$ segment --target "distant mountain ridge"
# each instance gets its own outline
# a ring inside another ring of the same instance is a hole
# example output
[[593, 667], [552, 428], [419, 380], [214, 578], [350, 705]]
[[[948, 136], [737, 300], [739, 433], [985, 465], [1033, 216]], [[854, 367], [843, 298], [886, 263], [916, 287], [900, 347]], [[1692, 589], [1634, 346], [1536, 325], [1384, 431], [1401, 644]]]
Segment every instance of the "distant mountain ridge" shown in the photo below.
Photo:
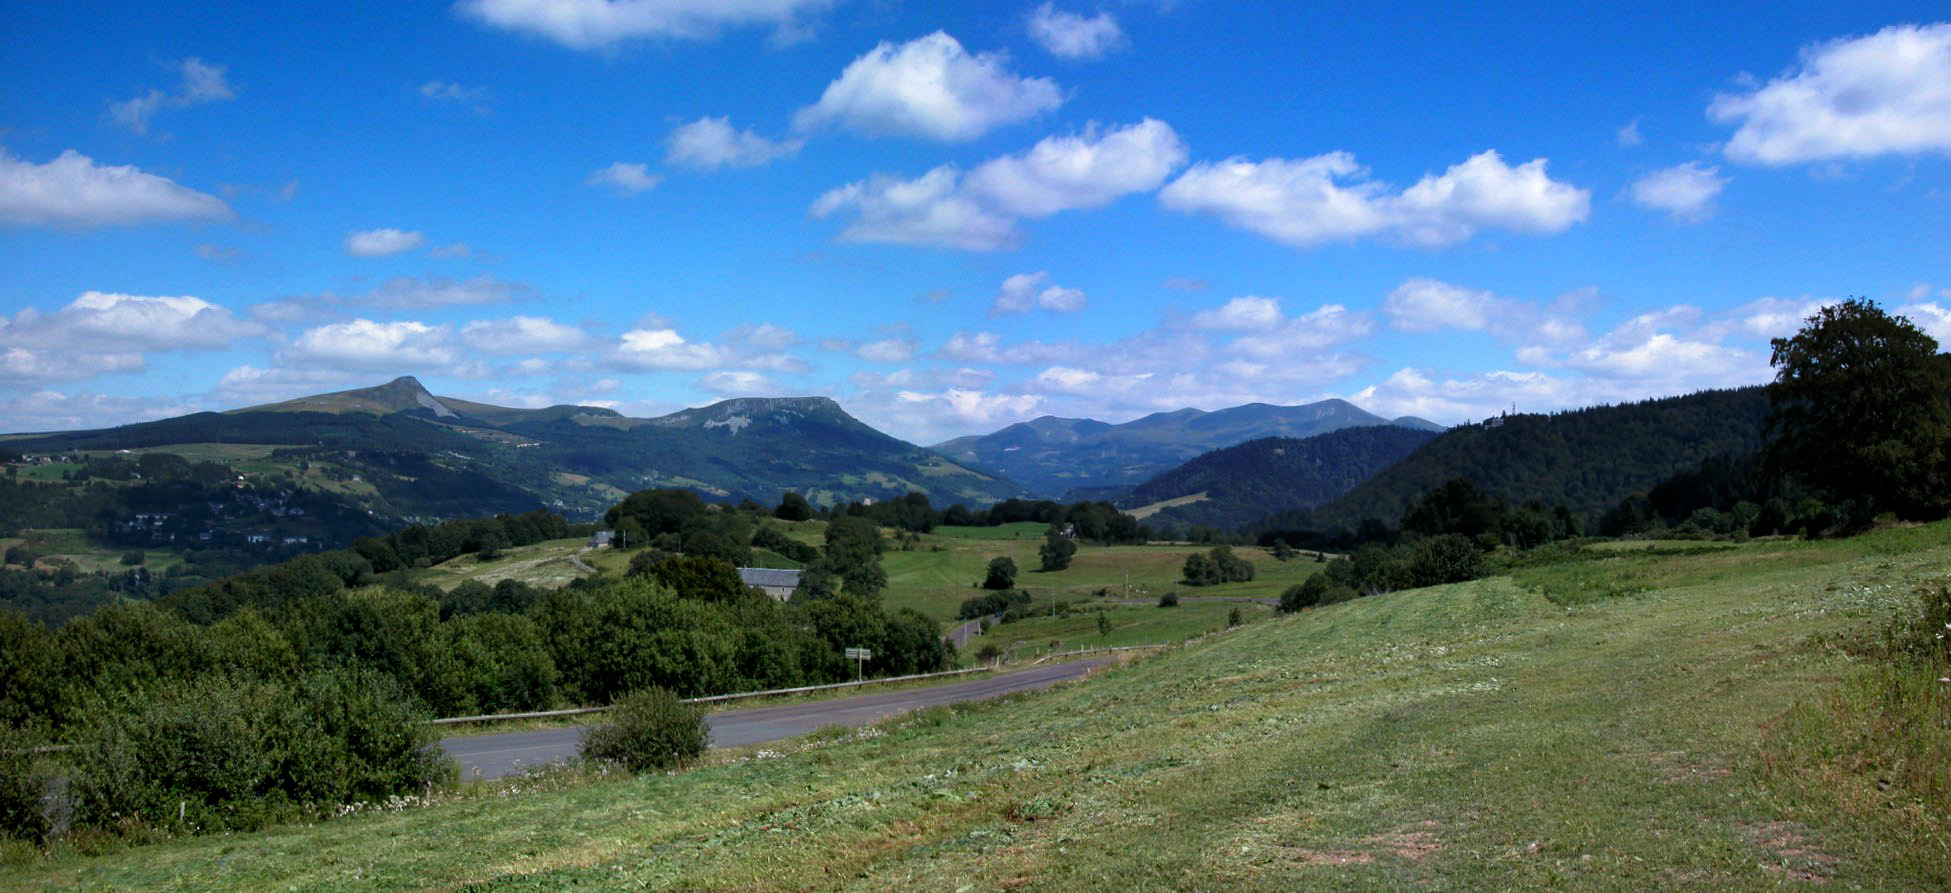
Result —
[[1075, 493], [1101, 496], [1131, 487], [1202, 454], [1259, 438], [1276, 436], [1302, 438], [1344, 428], [1391, 425], [1439, 432], [1443, 427], [1418, 418], [1387, 419], [1365, 411], [1344, 400], [1332, 399], [1311, 404], [1288, 406], [1254, 403], [1211, 412], [1191, 408], [1153, 414], [1122, 424], [1049, 416], [1011, 425], [990, 434], [962, 437], [938, 444], [933, 448], [956, 462], [994, 472], [1049, 498]]
[[1500, 494], [1515, 503], [1536, 499], [1550, 509], [1560, 505], [1588, 517], [1610, 508], [1635, 491], [1644, 491], [1709, 458], [1744, 456], [1760, 450], [1769, 406], [1765, 388], [1757, 387], [1704, 391], [1682, 396], [1543, 414], [1512, 415], [1452, 429], [1338, 498], [1310, 510], [1277, 513], [1255, 524], [1257, 530], [1353, 528], [1370, 517], [1393, 525], [1412, 502], [1454, 477], [1468, 477], [1488, 493]]
[[798, 490], [818, 504], [894, 498], [919, 489], [940, 505], [960, 502], [978, 506], [1030, 494], [1012, 482], [950, 462], [938, 454], [871, 428], [825, 397], [740, 398], [648, 419], [628, 417], [608, 408], [566, 405], [532, 409], [502, 407], [434, 395], [411, 375], [377, 385], [217, 413], [209, 412], [107, 429], [35, 435], [10, 442], [21, 452], [150, 448], [206, 443], [273, 445], [296, 461], [336, 468], [334, 480], [358, 482], [376, 491], [366, 508], [379, 517], [414, 518], [496, 514], [545, 507], [581, 518], [598, 514], [629, 491], [660, 486], [690, 488], [716, 499], [750, 498], [772, 505], [787, 490]]
[[1186, 529], [1196, 524], [1228, 530], [1240, 528], [1272, 512], [1308, 508], [1343, 495], [1440, 436], [1437, 432], [1394, 425], [1351, 427], [1305, 438], [1274, 437], [1257, 439], [1202, 455], [1135, 487], [1119, 504], [1133, 509], [1199, 494], [1197, 501], [1161, 509], [1147, 520], [1156, 528]]

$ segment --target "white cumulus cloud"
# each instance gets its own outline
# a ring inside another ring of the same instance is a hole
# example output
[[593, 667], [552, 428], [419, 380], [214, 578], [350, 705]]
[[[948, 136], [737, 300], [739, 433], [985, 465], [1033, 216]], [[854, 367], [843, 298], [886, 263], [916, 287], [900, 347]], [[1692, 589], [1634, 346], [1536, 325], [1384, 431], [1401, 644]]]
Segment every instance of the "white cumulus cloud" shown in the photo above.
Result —
[[673, 328], [638, 328], [624, 333], [611, 356], [612, 361], [621, 367], [644, 370], [703, 370], [725, 365], [729, 359], [725, 353], [711, 344], [689, 342]]
[[795, 26], [803, 15], [821, 11], [833, 5], [834, 0], [462, 0], [455, 7], [457, 14], [497, 27], [538, 36], [577, 50], [605, 49], [633, 39], [662, 38], [698, 39], [708, 37], [725, 27], [768, 25], [787, 30]]
[[1704, 220], [1712, 214], [1714, 201], [1729, 180], [1719, 175], [1719, 168], [1694, 162], [1689, 162], [1652, 172], [1637, 179], [1629, 186], [1629, 194], [1634, 202], [1644, 207], [1665, 212], [1677, 220], [1688, 222]]
[[975, 251], [991, 251], [1014, 246], [1018, 240], [1014, 218], [987, 208], [960, 191], [960, 173], [955, 167], [944, 164], [911, 181], [880, 173], [826, 192], [813, 202], [810, 213], [821, 218], [849, 211], [854, 217], [839, 236], [844, 241], [929, 245]]
[[381, 370], [447, 370], [458, 365], [461, 357], [446, 326], [432, 326], [416, 321], [379, 322], [359, 317], [347, 322], [328, 324], [304, 331], [280, 353], [280, 360], [291, 367], [314, 363], [340, 369]]
[[146, 296], [88, 291], [54, 313], [43, 313], [30, 308], [0, 319], [0, 378], [11, 380], [72, 380], [102, 373], [138, 371], [146, 367], [145, 353], [181, 350], [219, 350], [241, 339], [268, 333], [260, 324], [237, 319], [228, 309], [192, 296]]
[[1192, 320], [1194, 325], [1201, 328], [1231, 331], [1251, 331], [1262, 330], [1280, 324], [1284, 318], [1279, 306], [1279, 299], [1249, 295], [1231, 299], [1221, 307], [1200, 312], [1194, 315]]
[[1147, 118], [1139, 123], [1099, 133], [1094, 125], [1080, 135], [1045, 138], [1023, 154], [991, 159], [965, 175], [956, 166], [944, 164], [913, 180], [881, 173], [827, 192], [815, 200], [810, 212], [818, 218], [851, 211], [854, 219], [841, 234], [841, 240], [929, 245], [987, 252], [1014, 247], [1021, 238], [1015, 226], [1019, 219], [1100, 206], [1127, 194], [1154, 189], [1186, 159], [1185, 147], [1166, 123]]
[[133, 166], [99, 166], [89, 157], [69, 149], [45, 164], [26, 162], [0, 148], [0, 223], [80, 228], [168, 221], [231, 220], [235, 215], [226, 203], [216, 197], [189, 189], [161, 176], [146, 173]]
[[1020, 314], [1038, 308], [1053, 312], [1074, 312], [1082, 309], [1086, 301], [1086, 294], [1081, 290], [1051, 283], [1048, 271], [1012, 275], [1004, 280], [992, 308], [992, 314]]
[[619, 161], [593, 172], [585, 181], [586, 185], [612, 187], [621, 195], [635, 195], [655, 187], [663, 180], [662, 175], [648, 173], [646, 164]]
[[1557, 233], [1587, 218], [1591, 192], [1549, 178], [1544, 158], [1509, 167], [1495, 151], [1485, 151], [1436, 175], [1428, 175], [1398, 194], [1371, 178], [1348, 152], [1335, 152], [1300, 160], [1276, 159], [1255, 162], [1236, 157], [1223, 162], [1196, 164], [1160, 192], [1160, 204], [1174, 211], [1215, 214], [1230, 224], [1297, 247], [1387, 233], [1414, 245], [1437, 247], [1465, 241], [1482, 228], [1496, 228], [1528, 233]]
[[1103, 10], [1090, 17], [1056, 9], [1052, 3], [1046, 2], [1032, 11], [1027, 22], [1028, 33], [1033, 40], [1053, 55], [1067, 59], [1094, 59], [1123, 44], [1125, 36], [1115, 17]]
[[589, 338], [580, 329], [545, 318], [518, 315], [504, 320], [478, 320], [467, 323], [460, 330], [461, 339], [474, 349], [497, 354], [546, 353], [572, 350], [584, 345]]
[[1737, 162], [1776, 165], [1840, 158], [1862, 158], [1888, 154], [1951, 153], [1951, 22], [1926, 25], [1895, 25], [1868, 36], [1840, 39], [1803, 48], [1799, 67], [1749, 91], [1719, 95], [1709, 105], [1708, 116], [1717, 122], [1740, 124], [1723, 149], [1727, 157]]
[[838, 125], [868, 136], [909, 135], [944, 141], [971, 140], [998, 126], [1020, 122], [1061, 105], [1064, 99], [1056, 84], [1047, 78], [1022, 77], [1009, 70], [1007, 56], [1001, 53], [969, 54], [958, 40], [940, 30], [900, 45], [884, 41], [849, 64], [815, 103], [796, 112], [794, 126], [804, 132]]
[[749, 129], [735, 130], [727, 117], [706, 117], [676, 127], [669, 137], [666, 156], [667, 163], [683, 165], [706, 170], [728, 167], [755, 167], [796, 154], [805, 145], [801, 139], [773, 140], [760, 136]]
[[350, 232], [344, 239], [344, 248], [351, 256], [368, 258], [389, 256], [413, 250], [424, 244], [426, 238], [420, 231], [405, 231], [395, 228], [380, 228], [372, 230]]
[[1165, 122], [1147, 117], [1136, 124], [1099, 134], [1094, 124], [1081, 135], [1045, 137], [1024, 154], [1001, 157], [981, 164], [968, 174], [967, 190], [993, 207], [1018, 216], [1043, 217], [1062, 211], [1099, 207], [1127, 194], [1154, 190], [1187, 160], [1187, 149], [1174, 130]]

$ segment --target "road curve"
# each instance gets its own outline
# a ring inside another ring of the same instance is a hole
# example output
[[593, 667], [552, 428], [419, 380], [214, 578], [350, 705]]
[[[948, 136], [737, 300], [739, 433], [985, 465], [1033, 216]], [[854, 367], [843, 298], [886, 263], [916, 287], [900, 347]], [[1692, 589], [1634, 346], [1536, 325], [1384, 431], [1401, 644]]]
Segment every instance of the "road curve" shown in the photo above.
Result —
[[[1078, 678], [1114, 659], [1102, 657], [985, 676], [971, 681], [836, 699], [714, 713], [706, 717], [713, 747], [736, 747], [800, 736], [827, 725], [860, 726], [922, 707], [991, 698], [1010, 693], [1042, 689], [1065, 680]], [[573, 759], [583, 728], [567, 728], [446, 738], [440, 746], [460, 764], [462, 779], [505, 777], [532, 768]]]
[[976, 636], [982, 634], [982, 624], [987, 621], [1000, 621], [1002, 613], [997, 613], [988, 616], [969, 620], [959, 625], [947, 633], [943, 638], [955, 646], [956, 650], [963, 650], [967, 648], [970, 640]]

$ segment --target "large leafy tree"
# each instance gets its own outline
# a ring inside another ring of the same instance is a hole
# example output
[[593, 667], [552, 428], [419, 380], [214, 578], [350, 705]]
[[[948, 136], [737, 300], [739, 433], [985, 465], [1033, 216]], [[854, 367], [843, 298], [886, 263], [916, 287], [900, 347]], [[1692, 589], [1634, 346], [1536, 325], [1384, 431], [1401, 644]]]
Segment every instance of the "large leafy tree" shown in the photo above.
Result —
[[1820, 309], [1794, 337], [1773, 339], [1771, 364], [1778, 371], [1768, 389], [1771, 405], [1767, 459], [1774, 470], [1793, 476], [1840, 499], [1867, 500], [1870, 507], [1918, 519], [1943, 517], [1947, 502], [1946, 457], [1951, 430], [1951, 368], [1937, 352], [1937, 342], [1904, 317], [1887, 315], [1874, 301], [1857, 298]]
[[865, 598], [877, 597], [888, 581], [880, 560], [883, 545], [878, 528], [870, 521], [862, 517], [842, 516], [831, 522], [826, 533], [822, 564], [838, 581], [841, 594]]

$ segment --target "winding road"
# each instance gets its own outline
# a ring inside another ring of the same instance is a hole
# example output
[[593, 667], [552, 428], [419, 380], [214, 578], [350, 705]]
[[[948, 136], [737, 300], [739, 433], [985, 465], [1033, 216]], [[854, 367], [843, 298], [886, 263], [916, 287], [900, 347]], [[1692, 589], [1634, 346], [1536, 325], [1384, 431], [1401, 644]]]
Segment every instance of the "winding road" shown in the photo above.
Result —
[[[1066, 680], [1079, 678], [1114, 659], [1102, 657], [985, 676], [976, 680], [867, 695], [713, 713], [706, 717], [713, 747], [737, 747], [800, 736], [829, 725], [856, 727], [923, 707], [992, 698], [1011, 693], [1042, 689]], [[583, 728], [566, 728], [445, 738], [440, 746], [460, 764], [462, 779], [505, 777], [532, 768], [573, 759]]]

